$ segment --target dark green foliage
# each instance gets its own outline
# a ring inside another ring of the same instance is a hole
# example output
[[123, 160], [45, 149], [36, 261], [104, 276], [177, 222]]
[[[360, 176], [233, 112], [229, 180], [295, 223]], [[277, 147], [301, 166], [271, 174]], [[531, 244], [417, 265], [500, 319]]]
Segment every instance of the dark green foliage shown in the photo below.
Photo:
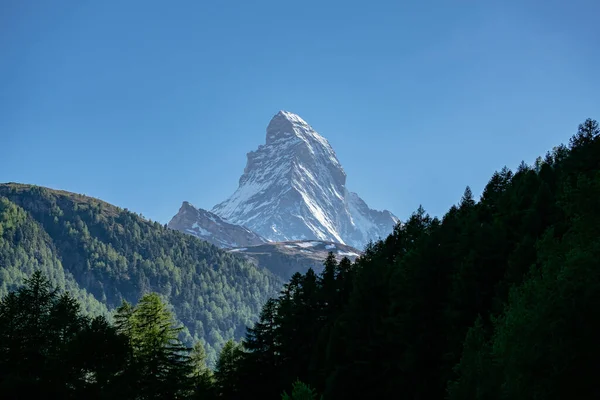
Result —
[[218, 396], [228, 399], [235, 399], [239, 398], [244, 394], [243, 389], [238, 379], [242, 356], [243, 354], [241, 345], [231, 340], [226, 342], [221, 351], [217, 362], [214, 376], [215, 378], [215, 389]]
[[597, 398], [600, 394], [594, 375], [600, 348], [597, 344], [600, 300], [600, 206], [600, 133], [597, 122], [587, 119], [570, 142], [570, 147], [559, 146], [531, 167], [522, 162], [515, 173], [505, 168], [494, 174], [477, 202], [468, 186], [458, 205], [451, 208], [442, 220], [428, 216], [421, 207], [386, 239], [370, 245], [354, 264], [327, 259], [323, 273], [317, 278], [312, 271], [294, 275], [279, 297], [265, 305], [259, 323], [248, 330], [238, 370], [227, 378], [232, 385], [243, 385], [251, 397], [274, 398], [298, 380], [312, 384], [327, 399], [367, 398], [454, 399], [538, 399]]
[[128, 356], [126, 339], [120, 335], [101, 316], [92, 319], [81, 314], [78, 302], [67, 293], [60, 294], [40, 272], [36, 271], [17, 292], [11, 292], [0, 301], [0, 392], [3, 398], [11, 399], [48, 398], [74, 399], [79, 398], [105, 398], [121, 391], [123, 382], [118, 378], [126, 366]]
[[[214, 399], [213, 378], [206, 365], [206, 355], [200, 342], [191, 349], [185, 347], [178, 337], [181, 330], [164, 301], [155, 293], [145, 294], [135, 308], [126, 302], [118, 309], [116, 326], [112, 326], [103, 316], [92, 318], [81, 313], [78, 302], [67, 293], [60, 293], [40, 271], [35, 271], [23, 287], [5, 296], [0, 302], [0, 394], [6, 399], [28, 399], [32, 398], [138, 400], [165, 399]], [[236, 358], [228, 361], [235, 369]]]
[[198, 399], [208, 399], [214, 397], [214, 379], [212, 371], [207, 367], [206, 360], [206, 354], [204, 348], [200, 342], [196, 342], [190, 354], [190, 359], [192, 368], [192, 372], [190, 376], [194, 395], [193, 398]]
[[146, 292], [154, 291], [164, 296], [173, 306], [178, 319], [185, 325], [181, 335], [189, 345], [200, 339], [205, 347], [209, 364], [214, 365], [218, 351], [229, 338], [242, 338], [246, 328], [254, 322], [264, 302], [281, 287], [281, 282], [270, 273], [196, 238], [168, 229], [157, 223], [148, 221], [135, 214], [89, 197], [27, 185], [3, 184], [0, 188], [0, 295], [16, 288], [37, 268], [47, 274], [54, 283], [69, 290], [82, 302], [84, 309], [94, 315], [108, 315], [107, 309], [118, 307], [124, 300], [134, 303]]
[[21, 286], [26, 278], [30, 276], [36, 270], [43, 272], [53, 283], [67, 290], [80, 301], [84, 310], [93, 315], [108, 315], [107, 307], [79, 285], [70, 272], [63, 267], [51, 239], [43, 229], [26, 211], [4, 198], [0, 196], [0, 296], [4, 296]]
[[281, 400], [317, 400], [317, 395], [314, 389], [298, 380], [293, 384], [292, 393], [291, 397], [285, 392], [281, 395]]
[[188, 397], [194, 386], [192, 376], [194, 369], [193, 361], [190, 356], [190, 349], [185, 347], [178, 338], [182, 327], [177, 327], [172, 313], [168, 310], [166, 305], [156, 293], [150, 293], [143, 296], [137, 306], [133, 308], [126, 302], [117, 310], [118, 331], [127, 337], [132, 356], [128, 371], [130, 384], [137, 388], [136, 396], [145, 399], [178, 399]]

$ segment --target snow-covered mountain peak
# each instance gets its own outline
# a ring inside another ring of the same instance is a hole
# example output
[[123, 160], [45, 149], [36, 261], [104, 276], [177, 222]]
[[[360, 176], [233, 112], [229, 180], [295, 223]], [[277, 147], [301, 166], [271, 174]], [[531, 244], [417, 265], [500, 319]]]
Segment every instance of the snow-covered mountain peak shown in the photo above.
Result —
[[285, 139], [302, 136], [304, 132], [314, 131], [311, 126], [298, 115], [287, 111], [281, 110], [271, 120], [267, 127], [267, 132], [266, 143], [268, 144], [277, 140]]
[[196, 207], [194, 205], [187, 201], [183, 201], [182, 204], [181, 208], [184, 209], [196, 209]]
[[326, 152], [335, 156], [335, 154], [328, 141], [317, 132], [303, 119], [299, 115], [286, 111], [279, 111], [271, 120], [267, 127], [266, 142], [267, 145], [282, 141], [288, 141], [296, 142], [300, 140], [310, 147], [317, 146], [322, 146]]
[[293, 123], [299, 124], [300, 125], [309, 126], [309, 124], [302, 118], [297, 114], [288, 111], [282, 110], [280, 110], [273, 118], [272, 120], [275, 119], [283, 118]]
[[329, 142], [299, 116], [287, 111], [280, 111], [271, 120], [267, 128], [266, 143], [247, 154], [247, 163], [239, 182], [239, 187], [230, 198], [214, 207], [212, 212], [235, 224], [246, 226], [269, 240], [277, 241], [313, 239], [328, 240], [361, 248], [370, 241], [388, 236], [397, 220], [391, 213], [371, 210], [357, 195], [351, 195], [346, 188], [346, 175]]

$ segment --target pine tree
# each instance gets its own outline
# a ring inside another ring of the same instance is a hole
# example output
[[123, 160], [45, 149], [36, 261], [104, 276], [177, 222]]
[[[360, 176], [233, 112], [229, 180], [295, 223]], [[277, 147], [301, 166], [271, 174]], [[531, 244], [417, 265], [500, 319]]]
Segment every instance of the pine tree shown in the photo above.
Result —
[[243, 350], [242, 345], [231, 340], [229, 340], [224, 345], [219, 355], [215, 370], [215, 376], [216, 390], [218, 395], [226, 399], [236, 399], [240, 398], [242, 391], [238, 374], [240, 363], [243, 357]]
[[36, 271], [25, 283], [24, 287], [7, 295], [0, 303], [0, 365], [2, 384], [0, 388], [5, 395], [10, 398], [15, 398], [20, 391], [25, 395], [38, 396], [45, 391], [50, 389], [47, 385], [52, 373], [52, 357], [55, 357], [56, 345], [59, 338], [55, 337], [50, 328], [52, 316], [51, 311], [58, 298], [58, 292], [40, 271]]
[[[298, 380], [293, 383], [292, 392], [291, 396], [284, 392], [281, 396], [281, 400], [317, 400], [317, 394], [315, 390], [309, 386]], [[321, 395], [321, 400], [324, 398]]]
[[337, 260], [333, 252], [329, 252], [327, 257], [323, 264], [324, 268], [319, 279], [319, 283], [321, 287], [323, 301], [327, 301], [324, 299], [333, 297], [332, 295], [336, 288], [335, 287], [336, 272], [338, 265]]
[[475, 205], [475, 203], [471, 189], [469, 186], [467, 186], [461, 199], [459, 207], [464, 208], [471, 207]]
[[279, 347], [281, 343], [280, 333], [278, 329], [277, 310], [278, 305], [277, 301], [273, 299], [269, 299], [263, 308], [259, 320], [252, 328], [248, 328], [246, 337], [243, 343], [244, 347], [256, 361], [268, 365], [273, 369], [277, 368], [279, 363], [278, 356], [280, 352]]
[[121, 333], [128, 335], [133, 350], [133, 365], [140, 388], [140, 394], [142, 398], [147, 399], [171, 398], [175, 399], [185, 397], [191, 391], [191, 383], [189, 378], [192, 374], [192, 367], [188, 349], [180, 342], [179, 335], [183, 328], [177, 326], [173, 315], [157, 293], [149, 293], [142, 297], [134, 309], [125, 304], [119, 308], [116, 318]]
[[584, 123], [580, 124], [578, 128], [578, 132], [570, 139], [570, 145], [571, 149], [576, 149], [589, 144], [594, 140], [600, 135], [600, 128], [597, 121], [591, 119], [587, 119]]
[[214, 395], [214, 390], [213, 386], [214, 384], [212, 371], [206, 366], [206, 353], [201, 342], [197, 341], [194, 345], [190, 354], [190, 359], [193, 370], [191, 377], [192, 381], [193, 381], [194, 393], [193, 397], [197, 399], [203, 399], [212, 398]]

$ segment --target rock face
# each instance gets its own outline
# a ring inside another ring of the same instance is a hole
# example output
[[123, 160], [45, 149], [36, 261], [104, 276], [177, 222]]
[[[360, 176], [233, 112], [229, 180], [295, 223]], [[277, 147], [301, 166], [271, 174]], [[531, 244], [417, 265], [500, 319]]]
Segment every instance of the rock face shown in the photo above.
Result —
[[188, 202], [184, 201], [179, 211], [171, 220], [168, 224], [169, 228], [187, 233], [209, 242], [219, 247], [224, 248], [259, 245], [268, 242], [263, 237], [242, 226], [229, 223], [217, 215], [205, 210], [196, 208]]
[[289, 241], [287, 242], [272, 242], [256, 246], [230, 249], [228, 251], [242, 256], [260, 267], [264, 267], [285, 281], [289, 280], [294, 273], [299, 272], [303, 274], [307, 272], [310, 267], [318, 274], [321, 273], [324, 267], [324, 261], [327, 257], [329, 252], [333, 253], [339, 262], [344, 256], [353, 261], [360, 255], [360, 251], [349, 246], [331, 242], [315, 241]]
[[345, 244], [361, 249], [370, 241], [386, 237], [392, 230], [398, 219], [388, 211], [371, 210], [358, 195], [346, 189], [346, 174], [328, 141], [318, 133], [305, 121], [297, 115], [286, 111], [279, 111], [272, 119], [267, 128], [266, 143], [247, 155], [247, 163], [238, 188], [231, 197], [214, 207], [212, 212], [231, 223], [246, 227], [271, 241], [309, 240], [314, 239]]

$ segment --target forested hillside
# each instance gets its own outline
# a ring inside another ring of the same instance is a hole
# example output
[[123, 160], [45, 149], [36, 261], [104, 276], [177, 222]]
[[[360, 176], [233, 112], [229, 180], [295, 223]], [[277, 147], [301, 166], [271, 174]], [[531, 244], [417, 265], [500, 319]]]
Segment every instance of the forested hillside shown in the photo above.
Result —
[[0, 296], [5, 296], [9, 291], [14, 290], [20, 286], [25, 278], [29, 276], [36, 270], [41, 271], [59, 286], [68, 290], [79, 300], [84, 310], [91, 314], [109, 314], [106, 305], [98, 300], [79, 285], [70, 272], [64, 269], [61, 262], [57, 256], [57, 251], [51, 239], [43, 229], [26, 211], [4, 198], [0, 197]]
[[174, 307], [177, 317], [186, 327], [183, 333], [187, 343], [197, 340], [204, 341], [210, 363], [215, 361], [217, 352], [227, 339], [242, 337], [247, 326], [252, 324], [265, 301], [280, 289], [282, 283], [271, 274], [196, 238], [169, 229], [156, 222], [148, 221], [135, 214], [90, 197], [33, 186], [17, 184], [2, 184], [0, 189], [0, 283], [3, 295], [22, 284], [24, 277], [29, 276], [34, 269], [41, 269], [57, 284], [70, 290], [82, 303], [84, 308], [95, 314], [103, 313], [120, 305], [123, 299], [135, 304], [144, 292], [157, 291]]

